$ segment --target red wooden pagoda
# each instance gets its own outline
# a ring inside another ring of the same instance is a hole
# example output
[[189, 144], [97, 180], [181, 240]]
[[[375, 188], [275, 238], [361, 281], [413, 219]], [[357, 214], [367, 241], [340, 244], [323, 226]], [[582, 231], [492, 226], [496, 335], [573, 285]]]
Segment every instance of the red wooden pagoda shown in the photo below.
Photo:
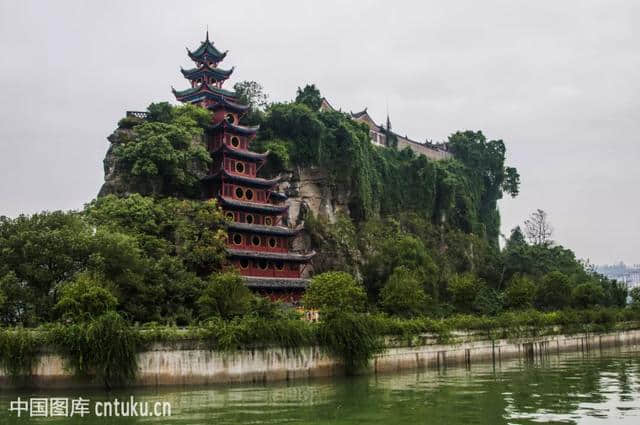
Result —
[[248, 149], [259, 127], [249, 127], [238, 124], [240, 119], [249, 107], [240, 103], [235, 92], [225, 90], [221, 87], [234, 71], [217, 68], [228, 52], [220, 52], [209, 39], [208, 30], [206, 40], [193, 52], [187, 49], [189, 57], [197, 64], [195, 68], [181, 71], [191, 84], [191, 88], [181, 91], [172, 90], [178, 101], [201, 105], [213, 112], [213, 119], [205, 134], [206, 142], [213, 160], [209, 175], [203, 181], [206, 198], [217, 198], [229, 222], [227, 249], [230, 260], [244, 277], [248, 286], [272, 298], [282, 299], [289, 302], [296, 302], [309, 282], [301, 277], [304, 268], [315, 253], [295, 253], [290, 251], [291, 240], [299, 230], [288, 227], [286, 221], [288, 207], [285, 203], [287, 196], [275, 190], [279, 180], [260, 178], [257, 174], [266, 161], [268, 153], [256, 153]]

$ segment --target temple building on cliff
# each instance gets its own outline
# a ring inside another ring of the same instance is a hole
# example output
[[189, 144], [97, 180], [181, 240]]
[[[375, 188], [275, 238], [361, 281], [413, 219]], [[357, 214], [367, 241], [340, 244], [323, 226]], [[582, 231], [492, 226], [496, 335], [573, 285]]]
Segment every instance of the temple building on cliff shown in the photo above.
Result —
[[[384, 125], [376, 123], [365, 107], [364, 110], [354, 113], [350, 111], [349, 116], [354, 120], [366, 124], [369, 128], [370, 140], [372, 144], [382, 147], [389, 147], [387, 134], [394, 134], [397, 144], [396, 149], [401, 150], [407, 147], [419, 155], [424, 155], [428, 158], [434, 160], [444, 160], [452, 157], [445, 143], [421, 143], [410, 138], [406, 135], [403, 136], [397, 133], [392, 131], [389, 118], [387, 116], [387, 121]], [[320, 109], [324, 111], [335, 111], [336, 109], [330, 104], [326, 98], [323, 98]]]
[[293, 303], [297, 302], [308, 284], [308, 280], [303, 278], [307, 266], [314, 252], [292, 252], [290, 248], [293, 239], [300, 230], [291, 228], [286, 224], [287, 196], [277, 191], [278, 179], [266, 179], [257, 176], [267, 159], [268, 153], [258, 153], [250, 151], [250, 145], [259, 128], [244, 126], [238, 122], [249, 107], [240, 102], [235, 92], [222, 89], [223, 84], [232, 74], [233, 68], [226, 70], [217, 67], [228, 54], [218, 50], [210, 40], [207, 30], [206, 40], [194, 51], [187, 50], [189, 58], [196, 64], [194, 68], [181, 71], [185, 78], [190, 81], [190, 88], [180, 91], [172, 89], [177, 101], [196, 104], [212, 111], [212, 122], [205, 130], [205, 141], [213, 160], [209, 173], [202, 181], [206, 198], [216, 198], [229, 222], [228, 229], [227, 251], [231, 262], [245, 279], [247, 286], [271, 298]]

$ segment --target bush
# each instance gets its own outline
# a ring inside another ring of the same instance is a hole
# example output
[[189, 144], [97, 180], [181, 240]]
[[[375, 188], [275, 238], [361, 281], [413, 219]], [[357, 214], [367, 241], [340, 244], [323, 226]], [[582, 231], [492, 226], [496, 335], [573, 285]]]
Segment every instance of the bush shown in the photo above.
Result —
[[123, 118], [118, 121], [118, 128], [123, 129], [131, 129], [136, 126], [143, 123], [145, 121], [144, 120], [138, 117], [134, 116], [128, 116]]
[[334, 311], [324, 316], [317, 333], [318, 342], [325, 347], [334, 355], [342, 360], [347, 374], [352, 374], [361, 368], [367, 367], [370, 360], [374, 354], [381, 350], [382, 346], [380, 339], [373, 321], [368, 315], [358, 313], [338, 311]]
[[528, 276], [515, 275], [510, 281], [504, 293], [505, 303], [510, 309], [527, 309], [532, 307], [536, 291], [536, 287]]
[[34, 332], [20, 328], [15, 329], [5, 330], [0, 331], [0, 366], [5, 370], [12, 380], [17, 381], [19, 377], [28, 376], [30, 375], [38, 354], [38, 351], [42, 343], [38, 341]]
[[640, 287], [635, 287], [629, 291], [629, 293], [631, 300], [631, 307], [636, 309], [640, 309]]
[[240, 275], [234, 272], [225, 272], [211, 275], [206, 286], [197, 301], [201, 316], [207, 318], [215, 316], [227, 319], [242, 315], [248, 312], [251, 305], [252, 295], [250, 291], [244, 284]]
[[569, 305], [571, 298], [571, 288], [568, 276], [558, 271], [554, 271], [547, 274], [542, 278], [537, 289], [536, 296], [536, 307], [547, 310], [556, 310], [564, 308]]
[[594, 282], [586, 282], [578, 285], [573, 289], [571, 295], [572, 303], [573, 307], [585, 309], [597, 305], [604, 297], [604, 292], [601, 286]]
[[425, 310], [427, 297], [421, 284], [413, 273], [407, 268], [403, 266], [396, 268], [383, 288], [380, 293], [380, 303], [384, 311], [399, 316], [413, 316]]
[[451, 295], [452, 301], [457, 311], [468, 313], [473, 311], [474, 302], [478, 294], [485, 288], [485, 283], [472, 274], [468, 273], [461, 275], [456, 275], [449, 281], [448, 290]]
[[315, 276], [312, 280], [303, 297], [303, 303], [306, 309], [318, 309], [324, 312], [335, 310], [340, 311], [358, 312], [364, 310], [366, 298], [366, 294], [363, 286], [356, 282], [354, 278], [350, 274], [343, 272], [327, 272]]
[[104, 279], [100, 276], [87, 273], [80, 273], [75, 275], [71, 281], [63, 285], [60, 291], [60, 296], [58, 301], [54, 308], [61, 319], [79, 321], [93, 318], [115, 309], [117, 304], [117, 300], [105, 287]]
[[123, 318], [117, 312], [111, 311], [91, 320], [70, 325], [58, 325], [51, 330], [51, 342], [64, 354], [69, 365], [77, 376], [92, 376], [97, 380], [102, 382], [106, 388], [110, 388], [114, 385], [120, 385], [132, 381], [135, 377], [137, 369], [137, 354], [140, 342], [138, 334], [134, 332]]

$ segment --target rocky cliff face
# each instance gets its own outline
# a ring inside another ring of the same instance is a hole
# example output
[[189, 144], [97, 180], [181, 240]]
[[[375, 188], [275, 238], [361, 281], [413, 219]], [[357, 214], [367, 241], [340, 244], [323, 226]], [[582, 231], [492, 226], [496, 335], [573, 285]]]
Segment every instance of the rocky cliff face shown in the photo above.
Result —
[[287, 194], [289, 207], [288, 222], [294, 226], [301, 225], [307, 213], [312, 213], [314, 217], [331, 223], [335, 222], [337, 214], [349, 214], [348, 204], [350, 193], [343, 187], [331, 183], [326, 170], [317, 167], [299, 168], [282, 174], [278, 190]]

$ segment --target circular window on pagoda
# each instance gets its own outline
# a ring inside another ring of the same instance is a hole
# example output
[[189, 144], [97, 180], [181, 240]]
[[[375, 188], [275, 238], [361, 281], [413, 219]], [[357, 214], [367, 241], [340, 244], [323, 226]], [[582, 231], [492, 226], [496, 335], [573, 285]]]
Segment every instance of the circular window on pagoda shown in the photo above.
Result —
[[242, 235], [236, 233], [236, 234], [233, 235], [233, 243], [236, 245], [241, 245], [243, 241]]
[[253, 224], [254, 220], [254, 216], [251, 214], [246, 214], [245, 218], [245, 222], [248, 224]]
[[245, 196], [247, 200], [252, 200], [254, 195], [252, 190], [251, 189], [247, 189], [245, 193]]
[[234, 137], [231, 138], [231, 145], [236, 148], [239, 147], [240, 143], [239, 138], [234, 136]]
[[233, 114], [229, 113], [227, 115], [226, 113], [225, 120], [230, 124], [234, 124], [235, 120], [235, 118]]
[[253, 235], [251, 239], [251, 241], [252, 245], [257, 246], [259, 246], [261, 243], [261, 238], [259, 236], [255, 235]]
[[242, 199], [244, 196], [244, 190], [242, 188], [238, 187], [235, 191], [236, 197]]
[[230, 221], [234, 221], [235, 219], [235, 217], [233, 213], [231, 212], [227, 212], [225, 215], [226, 218]]
[[236, 162], [235, 164], [235, 168], [236, 172], [242, 174], [245, 172], [245, 168], [244, 163], [240, 162]]
[[263, 270], [266, 270], [268, 268], [268, 264], [266, 260], [260, 260], [258, 263], [259, 268]]
[[275, 268], [280, 271], [284, 270], [284, 263], [281, 261], [277, 261], [275, 264]]
[[272, 218], [270, 217], [265, 217], [264, 222], [265, 225], [271, 226], [273, 222], [272, 223]]
[[268, 241], [269, 247], [274, 248], [277, 246], [277, 241], [274, 237], [270, 237]]
[[240, 265], [241, 269], [247, 269], [249, 266], [249, 260], [247, 259], [241, 259], [240, 261]]

